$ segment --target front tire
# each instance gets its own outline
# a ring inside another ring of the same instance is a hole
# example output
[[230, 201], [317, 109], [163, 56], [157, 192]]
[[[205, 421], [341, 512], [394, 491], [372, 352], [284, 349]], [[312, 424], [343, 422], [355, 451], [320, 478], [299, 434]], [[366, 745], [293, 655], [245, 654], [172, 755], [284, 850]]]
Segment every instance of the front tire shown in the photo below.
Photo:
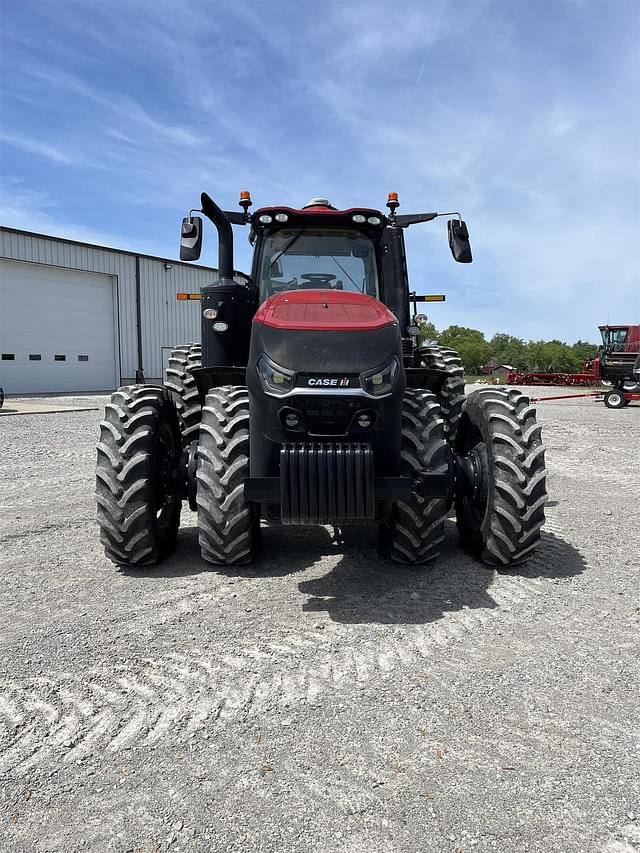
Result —
[[218, 565], [246, 564], [252, 562], [257, 549], [260, 519], [258, 505], [246, 501], [244, 495], [244, 480], [249, 477], [249, 400], [247, 388], [239, 385], [210, 389], [206, 397], [200, 428], [196, 472], [199, 539], [203, 560]]
[[544, 508], [547, 501], [544, 455], [545, 451], [534, 409], [527, 397], [515, 389], [506, 390], [493, 388], [475, 391], [467, 397], [461, 417], [456, 444], [456, 453], [459, 475], [457, 479], [455, 503], [457, 524], [463, 547], [469, 552], [491, 566], [509, 566], [520, 562], [530, 556], [537, 546], [545, 519]]
[[[436, 559], [444, 538], [444, 524], [447, 512], [446, 498], [426, 498], [414, 491], [409, 502], [398, 502], [393, 505], [389, 519], [379, 527], [380, 548], [383, 554], [396, 562], [413, 565], [425, 564]], [[433, 393], [422, 390], [407, 389], [404, 394], [402, 417], [401, 474], [414, 480], [424, 471], [441, 474], [447, 474], [449, 453], [444, 431], [444, 423], [436, 397]]]
[[180, 520], [181, 499], [172, 486], [173, 465], [181, 446], [178, 421], [175, 410], [165, 389], [151, 386], [135, 385], [122, 387], [112, 395], [100, 427], [100, 437], [97, 447], [96, 489], [97, 519], [106, 556], [118, 565], [141, 567], [151, 566], [168, 556], [175, 548]]

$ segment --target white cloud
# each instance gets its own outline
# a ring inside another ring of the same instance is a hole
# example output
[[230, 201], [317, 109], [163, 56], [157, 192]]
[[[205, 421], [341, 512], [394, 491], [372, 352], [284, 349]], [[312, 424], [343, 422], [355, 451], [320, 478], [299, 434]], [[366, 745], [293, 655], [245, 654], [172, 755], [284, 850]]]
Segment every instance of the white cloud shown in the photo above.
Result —
[[162, 255], [158, 248], [149, 247], [145, 248], [140, 245], [140, 241], [121, 233], [99, 230], [78, 222], [67, 221], [64, 214], [56, 203], [45, 193], [26, 188], [16, 179], [8, 179], [7, 184], [0, 200], [0, 222], [5, 226], [38, 233], [105, 246]]
[[69, 164], [73, 163], [73, 158], [67, 153], [51, 145], [34, 139], [30, 139], [23, 135], [18, 136], [0, 132], [0, 142], [11, 146], [25, 152], [43, 157], [59, 164]]

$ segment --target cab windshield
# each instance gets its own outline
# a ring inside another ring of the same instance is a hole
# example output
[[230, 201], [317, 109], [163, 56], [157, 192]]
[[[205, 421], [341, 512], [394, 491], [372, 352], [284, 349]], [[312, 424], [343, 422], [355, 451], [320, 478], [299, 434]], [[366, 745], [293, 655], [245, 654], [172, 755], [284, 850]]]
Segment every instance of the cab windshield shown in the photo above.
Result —
[[260, 296], [262, 300], [278, 292], [301, 289], [323, 289], [346, 290], [378, 297], [378, 280], [375, 250], [372, 241], [362, 233], [352, 229], [282, 229], [268, 236], [264, 241], [259, 276]]
[[627, 329], [603, 329], [601, 332], [604, 346], [610, 350], [615, 351], [620, 351], [624, 350], [628, 331]]

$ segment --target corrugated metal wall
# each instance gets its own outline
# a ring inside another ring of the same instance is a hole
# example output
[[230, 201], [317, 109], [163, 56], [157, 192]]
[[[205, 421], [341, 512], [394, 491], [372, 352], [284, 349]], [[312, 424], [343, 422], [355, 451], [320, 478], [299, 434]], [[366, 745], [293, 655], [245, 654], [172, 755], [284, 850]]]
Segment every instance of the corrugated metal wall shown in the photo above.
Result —
[[[143, 368], [147, 381], [161, 379], [168, 349], [175, 345], [200, 339], [200, 313], [198, 301], [177, 302], [176, 291], [198, 292], [200, 288], [215, 279], [217, 271], [205, 267], [183, 264], [177, 261], [140, 256], [140, 277]], [[109, 274], [117, 276], [118, 308], [116, 327], [119, 331], [122, 381], [133, 381], [138, 364], [137, 343], [135, 265], [136, 255], [2, 227], [0, 234], [0, 257], [14, 260]], [[171, 269], [165, 269], [165, 264], [171, 264]]]

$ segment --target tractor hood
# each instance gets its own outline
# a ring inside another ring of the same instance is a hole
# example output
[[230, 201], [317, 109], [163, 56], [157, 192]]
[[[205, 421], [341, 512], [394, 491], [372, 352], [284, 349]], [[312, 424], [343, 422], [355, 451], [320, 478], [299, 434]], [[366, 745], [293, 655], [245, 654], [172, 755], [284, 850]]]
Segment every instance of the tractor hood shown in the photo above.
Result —
[[327, 290], [298, 290], [276, 294], [265, 301], [255, 314], [254, 322], [278, 329], [329, 331], [371, 331], [398, 324], [397, 318], [382, 303], [368, 295], [350, 292]]
[[384, 363], [393, 355], [397, 355], [402, 365], [402, 353], [398, 320], [382, 303], [366, 295], [351, 292], [310, 289], [280, 293], [267, 299], [254, 315], [251, 339], [250, 365], [256, 365], [261, 356], [265, 355], [283, 368], [303, 373], [312, 372], [335, 374], [357, 373]]

